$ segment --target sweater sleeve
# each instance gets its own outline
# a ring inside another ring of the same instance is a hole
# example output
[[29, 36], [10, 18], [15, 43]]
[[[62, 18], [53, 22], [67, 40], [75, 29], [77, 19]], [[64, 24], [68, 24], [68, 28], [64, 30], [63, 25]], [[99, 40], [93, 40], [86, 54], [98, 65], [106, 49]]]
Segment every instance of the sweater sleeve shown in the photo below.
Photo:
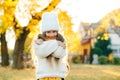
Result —
[[34, 44], [34, 48], [36, 56], [38, 56], [44, 58], [48, 56], [55, 51], [58, 47], [57, 41], [55, 40], [48, 40], [50, 41], [45, 41], [41, 44], [39, 45], [35, 43]]
[[54, 51], [53, 56], [57, 58], [61, 58], [65, 56], [66, 54], [66, 50], [62, 48], [64, 47], [59, 46], [55, 52]]

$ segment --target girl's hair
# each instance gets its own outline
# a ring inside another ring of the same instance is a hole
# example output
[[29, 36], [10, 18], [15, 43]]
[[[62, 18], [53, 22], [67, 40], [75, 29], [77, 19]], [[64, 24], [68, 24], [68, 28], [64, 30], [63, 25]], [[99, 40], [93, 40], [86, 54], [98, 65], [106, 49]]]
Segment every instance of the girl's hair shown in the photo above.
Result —
[[[57, 32], [57, 36], [56, 40], [63, 42], [64, 42], [64, 39], [62, 35], [58, 33]], [[44, 31], [43, 34], [39, 34], [38, 37], [38, 39], [43, 39], [45, 42], [46, 33]]]

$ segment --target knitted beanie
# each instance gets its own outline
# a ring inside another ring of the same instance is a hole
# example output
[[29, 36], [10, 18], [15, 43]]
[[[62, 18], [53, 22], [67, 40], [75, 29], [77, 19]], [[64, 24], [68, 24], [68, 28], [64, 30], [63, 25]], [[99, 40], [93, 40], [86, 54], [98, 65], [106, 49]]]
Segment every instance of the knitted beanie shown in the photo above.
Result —
[[42, 33], [50, 30], [54, 30], [59, 31], [59, 26], [57, 14], [56, 14], [53, 12], [48, 12], [44, 13], [42, 17], [41, 30]]

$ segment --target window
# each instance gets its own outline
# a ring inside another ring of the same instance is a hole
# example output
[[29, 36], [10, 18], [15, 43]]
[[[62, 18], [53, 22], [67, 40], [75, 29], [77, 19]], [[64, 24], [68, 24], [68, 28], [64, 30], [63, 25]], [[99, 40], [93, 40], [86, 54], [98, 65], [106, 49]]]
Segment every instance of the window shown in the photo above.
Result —
[[118, 50], [117, 49], [113, 49], [113, 53], [116, 53], [114, 54], [118, 53]]

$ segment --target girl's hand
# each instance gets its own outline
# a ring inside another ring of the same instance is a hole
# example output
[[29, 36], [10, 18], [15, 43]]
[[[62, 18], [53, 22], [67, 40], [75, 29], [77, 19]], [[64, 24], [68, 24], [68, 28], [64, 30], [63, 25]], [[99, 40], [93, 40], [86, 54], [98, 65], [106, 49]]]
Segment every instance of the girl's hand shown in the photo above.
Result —
[[57, 41], [59, 46], [63, 47], [63, 49], [66, 49], [66, 45], [62, 42], [61, 41]]
[[35, 43], [40, 45], [41, 43], [42, 45], [43, 41], [42, 39], [39, 39], [35, 40]]

